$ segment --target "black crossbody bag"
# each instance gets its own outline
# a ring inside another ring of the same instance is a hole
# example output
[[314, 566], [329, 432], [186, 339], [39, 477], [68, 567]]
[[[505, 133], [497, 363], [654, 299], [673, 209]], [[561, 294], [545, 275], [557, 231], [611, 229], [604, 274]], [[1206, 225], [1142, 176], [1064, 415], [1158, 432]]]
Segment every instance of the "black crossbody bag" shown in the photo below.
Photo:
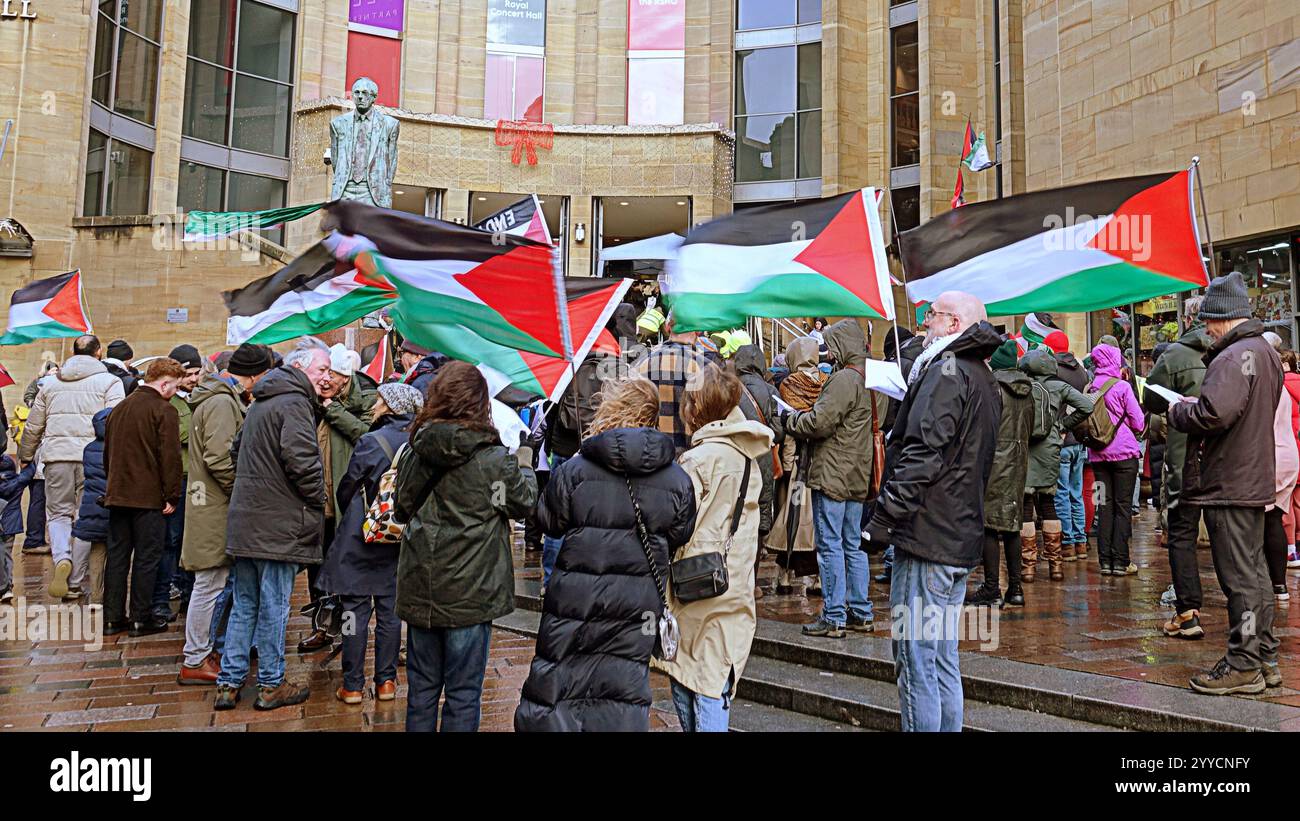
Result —
[[670, 577], [673, 594], [680, 602], [687, 603], [720, 596], [728, 590], [729, 584], [727, 558], [742, 515], [744, 502], [751, 474], [752, 459], [746, 458], [743, 476], [731, 520], [730, 528], [722, 553], [714, 552], [705, 553], [674, 561], [670, 564]]

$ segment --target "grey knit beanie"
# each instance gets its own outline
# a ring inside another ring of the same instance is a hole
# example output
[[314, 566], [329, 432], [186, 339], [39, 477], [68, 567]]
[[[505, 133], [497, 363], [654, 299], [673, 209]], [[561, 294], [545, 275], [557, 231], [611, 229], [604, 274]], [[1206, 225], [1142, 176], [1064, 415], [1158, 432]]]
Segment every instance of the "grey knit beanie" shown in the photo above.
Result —
[[1207, 289], [1199, 315], [1201, 320], [1222, 320], [1243, 319], [1251, 317], [1251, 306], [1245, 282], [1240, 272], [1234, 271], [1226, 275], [1214, 278]]
[[403, 416], [417, 413], [422, 407], [422, 396], [419, 390], [409, 385], [393, 382], [380, 384], [377, 391], [385, 403], [395, 415]]

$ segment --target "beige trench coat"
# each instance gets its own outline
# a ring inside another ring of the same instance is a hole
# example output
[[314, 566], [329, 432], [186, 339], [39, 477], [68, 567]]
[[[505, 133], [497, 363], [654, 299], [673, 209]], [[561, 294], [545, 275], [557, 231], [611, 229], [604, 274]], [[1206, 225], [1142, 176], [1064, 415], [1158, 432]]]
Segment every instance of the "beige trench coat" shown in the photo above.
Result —
[[[680, 626], [681, 638], [675, 661], [654, 660], [652, 665], [695, 693], [711, 697], [721, 697], [733, 672], [732, 693], [742, 674], [749, 655], [756, 626], [754, 567], [758, 549], [760, 472], [754, 464], [745, 496], [742, 517], [727, 558], [729, 585], [723, 596], [682, 604], [669, 590], [670, 604]], [[746, 420], [737, 407], [725, 419], [705, 425], [692, 436], [693, 447], [681, 456], [679, 462], [693, 482], [697, 508], [696, 527], [691, 541], [673, 558], [678, 559], [709, 552], [723, 552], [744, 469], [745, 459], [769, 458], [774, 433], [761, 423]]]

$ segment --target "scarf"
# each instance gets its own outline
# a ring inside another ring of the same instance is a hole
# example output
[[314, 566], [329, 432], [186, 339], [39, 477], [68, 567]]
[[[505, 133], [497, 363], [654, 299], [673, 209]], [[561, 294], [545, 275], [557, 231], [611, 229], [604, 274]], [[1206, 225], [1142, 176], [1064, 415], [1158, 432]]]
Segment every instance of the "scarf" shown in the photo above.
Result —
[[930, 362], [941, 354], [943, 350], [958, 338], [962, 331], [950, 335], [937, 338], [927, 346], [917, 358], [907, 379], [909, 387], [918, 380], [923, 372]]
[[779, 392], [783, 400], [797, 410], [806, 411], [812, 408], [820, 394], [827, 379], [826, 375], [815, 368], [812, 372], [794, 371], [781, 381]]

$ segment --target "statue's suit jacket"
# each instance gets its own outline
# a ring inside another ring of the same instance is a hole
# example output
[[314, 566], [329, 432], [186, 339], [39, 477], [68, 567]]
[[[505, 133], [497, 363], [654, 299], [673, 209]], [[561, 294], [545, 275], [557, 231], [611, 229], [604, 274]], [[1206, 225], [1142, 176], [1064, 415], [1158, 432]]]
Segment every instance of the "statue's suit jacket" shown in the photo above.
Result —
[[[377, 205], [391, 208], [392, 196], [392, 182], [396, 169], [399, 122], [394, 118], [381, 112], [376, 108], [372, 108], [368, 121], [370, 130], [366, 174], [371, 193]], [[331, 199], [339, 199], [352, 176], [352, 149], [355, 139], [356, 120], [353, 111], [331, 119], [331, 156], [334, 172]]]

